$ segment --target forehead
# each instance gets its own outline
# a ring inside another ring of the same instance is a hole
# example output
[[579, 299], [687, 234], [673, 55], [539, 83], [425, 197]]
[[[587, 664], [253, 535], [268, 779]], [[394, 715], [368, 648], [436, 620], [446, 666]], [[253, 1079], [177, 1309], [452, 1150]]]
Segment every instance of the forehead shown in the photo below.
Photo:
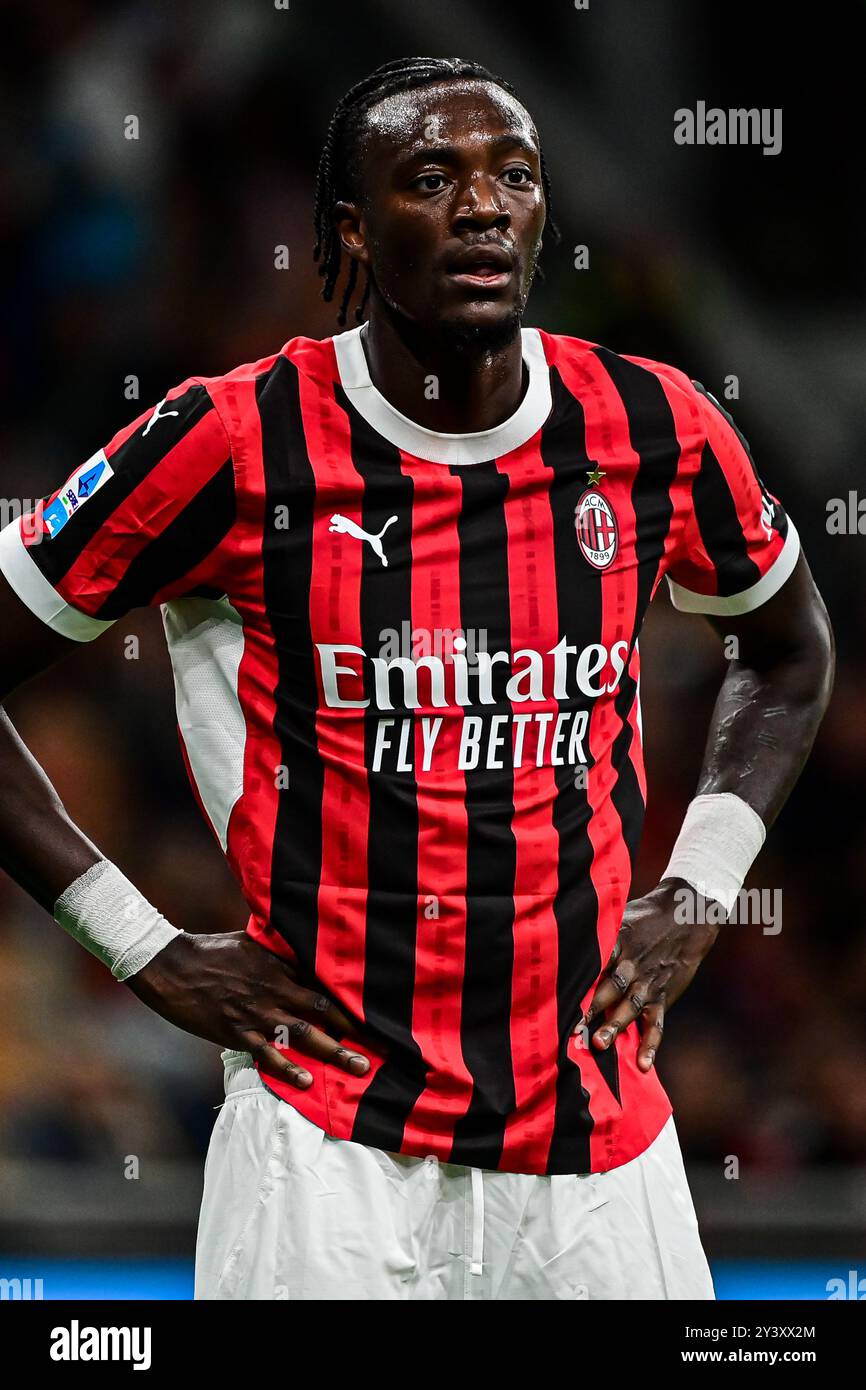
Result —
[[475, 142], [487, 136], [506, 134], [519, 138], [531, 148], [538, 149], [538, 137], [532, 120], [525, 108], [518, 100], [493, 83], [476, 79], [463, 79], [434, 84], [385, 97], [367, 112], [367, 141], [387, 155], [407, 154], [429, 142], [454, 144]]

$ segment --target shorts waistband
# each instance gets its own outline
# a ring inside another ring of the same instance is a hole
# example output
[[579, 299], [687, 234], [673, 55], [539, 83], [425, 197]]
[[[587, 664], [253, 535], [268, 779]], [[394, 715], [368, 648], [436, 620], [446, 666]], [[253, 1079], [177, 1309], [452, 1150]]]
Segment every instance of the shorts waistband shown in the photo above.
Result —
[[261, 1079], [254, 1065], [252, 1054], [242, 1051], [225, 1050], [220, 1054], [224, 1065], [224, 1087], [226, 1096], [249, 1088], [264, 1089]]

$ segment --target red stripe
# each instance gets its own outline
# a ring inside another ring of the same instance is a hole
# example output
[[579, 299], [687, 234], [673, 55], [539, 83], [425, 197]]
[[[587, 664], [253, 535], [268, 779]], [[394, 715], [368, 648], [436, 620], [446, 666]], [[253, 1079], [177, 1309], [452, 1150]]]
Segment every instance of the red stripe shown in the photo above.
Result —
[[243, 793], [229, 821], [227, 858], [240, 883], [252, 915], [247, 931], [261, 944], [286, 959], [295, 960], [291, 946], [269, 926], [271, 895], [271, 864], [279, 798], [274, 772], [282, 761], [281, 745], [274, 729], [279, 672], [276, 645], [266, 612], [262, 555], [266, 493], [260, 419], [254, 376], [224, 378], [214, 396], [232, 441], [243, 445], [234, 449], [239, 493], [244, 498], [232, 533], [235, 549], [232, 600], [244, 623], [244, 648], [238, 672], [238, 698], [246, 720], [247, 736], [244, 753]]
[[[553, 717], [546, 727], [545, 765], [535, 766], [540, 724], [527, 722], [520, 761], [513, 774], [514, 813], [512, 827], [516, 843], [514, 949], [512, 984], [511, 1040], [516, 1110], [506, 1127], [501, 1165], [514, 1171], [544, 1171], [554, 1128], [557, 1073], [558, 1027], [557, 986], [558, 932], [554, 906], [558, 881], [559, 841], [553, 818], [557, 792], [554, 768], [548, 760], [559, 705], [555, 699], [512, 704], [515, 713], [551, 712]], [[559, 638], [553, 519], [548, 496], [554, 473], [544, 467], [540, 452], [539, 435], [497, 465], [510, 481], [504, 507], [508, 541], [509, 591], [512, 654], [528, 649], [544, 654], [546, 689], [553, 689], [553, 658], [548, 654]], [[512, 742], [516, 748], [519, 733], [514, 727]]]
[[[428, 633], [426, 649], [411, 655], [441, 655], [446, 663], [445, 709], [433, 705], [429, 675], [419, 670], [419, 700], [424, 702], [415, 715], [415, 764], [418, 822], [418, 875], [417, 928], [412, 1031], [429, 1069], [425, 1087], [407, 1119], [403, 1144], [410, 1153], [452, 1138], [455, 1121], [465, 1113], [471, 1100], [473, 1080], [461, 1052], [461, 1010], [466, 937], [466, 883], [467, 821], [464, 774], [457, 768], [464, 711], [456, 703], [450, 652], [442, 646], [444, 633], [461, 631], [458, 522], [462, 498], [461, 480], [442, 466], [401, 454], [402, 472], [413, 479], [411, 630]], [[424, 766], [423, 718], [442, 720], [429, 760], [429, 769]]]
[[[322, 813], [322, 859], [319, 889], [315, 973], [327, 993], [358, 1018], [364, 1018], [363, 999], [368, 883], [369, 782], [365, 759], [365, 714], [363, 709], [334, 710], [325, 704], [320, 662], [316, 659], [318, 694], [316, 740], [323, 773]], [[309, 361], [300, 373], [300, 403], [308, 455], [315, 479], [309, 618], [313, 644], [362, 645], [361, 596], [364, 548], [355, 538], [329, 531], [336, 510], [362, 525], [363, 481], [353, 463], [349, 419], [335, 400], [331, 383], [338, 377], [333, 341], [322, 343], [320, 371], [308, 375]], [[365, 1041], [360, 1048], [371, 1061], [371, 1070], [361, 1079], [330, 1067], [322, 1069], [330, 1119], [342, 1133], [351, 1133], [359, 1101], [385, 1057]], [[364, 698], [362, 682], [342, 676], [340, 690], [346, 698]], [[358, 1045], [356, 1040], [345, 1038], [348, 1046]], [[348, 656], [340, 664], [353, 665]]]
[[[363, 1016], [363, 957], [365, 948], [369, 803], [368, 773], [365, 764], [365, 721], [362, 709], [333, 710], [326, 705], [317, 658], [318, 708], [316, 718], [316, 738], [323, 771], [321, 879], [318, 902], [319, 919], [315, 972], [355, 1015]], [[361, 525], [363, 483], [352, 462], [350, 424], [335, 399], [300, 374], [300, 401], [308, 454], [315, 477], [310, 612], [312, 643], [362, 645], [361, 616], [362, 544], [329, 531], [336, 496], [356, 499], [353, 506], [339, 502], [344, 513]], [[340, 691], [351, 698], [363, 698], [362, 680], [342, 679]], [[351, 957], [346, 956], [345, 942], [351, 942]], [[340, 664], [354, 665], [348, 656]], [[360, 677], [360, 658], [354, 660]]]

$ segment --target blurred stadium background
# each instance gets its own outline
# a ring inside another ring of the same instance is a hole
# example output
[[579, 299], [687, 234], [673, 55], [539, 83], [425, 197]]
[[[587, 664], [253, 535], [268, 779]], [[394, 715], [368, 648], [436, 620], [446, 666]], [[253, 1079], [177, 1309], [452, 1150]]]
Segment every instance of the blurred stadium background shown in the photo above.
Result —
[[[801, 25], [784, 4], [593, 1], [585, 12], [562, 0], [510, 14], [495, 0], [426, 3], [239, 0], [5, 1], [0, 66], [1, 489], [5, 504], [45, 494], [128, 420], [190, 373], [213, 374], [276, 349], [291, 336], [335, 331], [311, 262], [313, 172], [328, 118], [343, 90], [381, 61], [414, 51], [479, 58], [512, 81], [535, 116], [545, 145], [563, 240], [531, 302], [528, 322], [680, 365], [721, 397], [729, 374], [739, 377], [739, 400], [728, 401], [766, 480], [792, 513], [838, 632], [837, 691], [810, 764], [749, 883], [783, 891], [783, 930], [730, 927], [672, 1015], [661, 1059], [720, 1296], [827, 1298], [827, 1281], [866, 1277], [866, 936], [864, 930], [866, 735], [866, 572], [863, 536], [827, 534], [827, 502], [861, 486], [866, 424], [862, 161], [864, 6], [852, 2]], [[188, 1297], [203, 1155], [222, 1089], [217, 1050], [164, 1025], [69, 940], [3, 875], [0, 882], [0, 1278], [41, 1277], [45, 1295]], [[75, 817], [173, 921], [191, 931], [240, 929], [245, 909], [187, 789], [174, 730], [172, 692], [158, 614], [126, 622], [10, 702], [10, 713]], [[636, 894], [656, 882], [693, 788], [723, 658], [703, 622], [674, 613], [660, 593], [642, 640], [650, 803]], [[673, 111], [696, 104], [783, 108], [783, 153], [769, 158], [755, 148], [684, 148], [673, 143]], [[573, 269], [573, 246], [590, 246], [590, 270]], [[274, 269], [275, 245], [290, 247], [290, 269]], [[124, 139], [124, 117], [139, 116], [140, 139]], [[140, 400], [124, 398], [127, 376], [140, 378]], [[138, 1180], [127, 1177], [129, 1155], [140, 1160]]]

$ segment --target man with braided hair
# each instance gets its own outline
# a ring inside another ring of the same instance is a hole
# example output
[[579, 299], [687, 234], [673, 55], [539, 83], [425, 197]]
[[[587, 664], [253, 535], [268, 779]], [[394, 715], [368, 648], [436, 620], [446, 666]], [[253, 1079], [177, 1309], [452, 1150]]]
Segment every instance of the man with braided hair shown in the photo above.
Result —
[[[745, 441], [718, 402], [679, 369], [522, 325], [543, 239], [556, 240], [547, 172], [533, 119], [505, 81], [463, 59], [409, 58], [380, 67], [341, 100], [329, 128], [316, 182], [316, 257], [329, 301], [348, 266], [334, 338], [292, 338], [277, 352], [216, 377], [185, 380], [96, 453], [30, 515], [0, 533], [4, 693], [141, 604], [160, 604], [174, 671], [181, 738], [198, 800], [240, 883], [251, 913], [245, 932], [193, 936], [168, 923], [76, 827], [6, 719], [0, 725], [0, 775], [17, 790], [0, 811], [0, 858], [20, 883], [145, 1002], [172, 1023], [224, 1046], [226, 1096], [208, 1152], [197, 1254], [196, 1296], [209, 1299], [708, 1299], [713, 1297], [668, 1099], [654, 1068], [666, 1015], [705, 957], [807, 755], [830, 693], [833, 637], [791, 521], [757, 474]], [[638, 640], [646, 609], [664, 575], [677, 608], [702, 613], [739, 647], [719, 691], [699, 786], [661, 882], [645, 898], [627, 901], [645, 806]], [[344, 326], [357, 289], [356, 327]]]

